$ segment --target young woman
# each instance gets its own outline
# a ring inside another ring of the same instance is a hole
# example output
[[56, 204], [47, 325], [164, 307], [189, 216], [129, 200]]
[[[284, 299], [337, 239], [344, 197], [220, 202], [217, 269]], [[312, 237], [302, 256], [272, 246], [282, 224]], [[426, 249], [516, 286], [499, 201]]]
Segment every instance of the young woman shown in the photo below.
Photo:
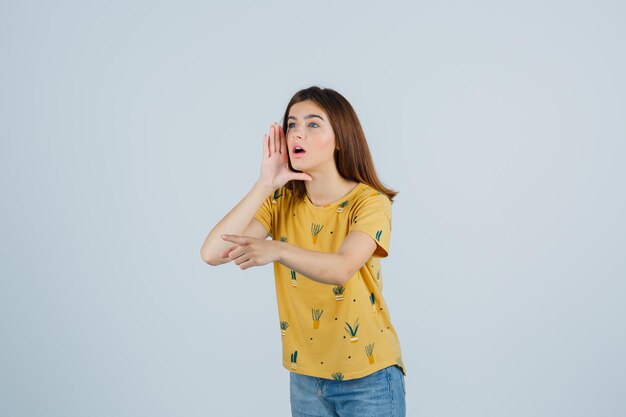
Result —
[[314, 86], [297, 92], [290, 101], [285, 112], [282, 128], [273, 123], [263, 141], [263, 156], [260, 177], [248, 193], [210, 232], [201, 249], [201, 257], [212, 266], [232, 261], [243, 270], [273, 262], [278, 307], [283, 366], [290, 371], [290, 399], [292, 416], [405, 416], [405, 370], [397, 334], [391, 322], [388, 308], [382, 295], [382, 271], [379, 259], [388, 256], [391, 227], [391, 204], [397, 192], [384, 187], [377, 177], [363, 130], [351, 104], [335, 90]]

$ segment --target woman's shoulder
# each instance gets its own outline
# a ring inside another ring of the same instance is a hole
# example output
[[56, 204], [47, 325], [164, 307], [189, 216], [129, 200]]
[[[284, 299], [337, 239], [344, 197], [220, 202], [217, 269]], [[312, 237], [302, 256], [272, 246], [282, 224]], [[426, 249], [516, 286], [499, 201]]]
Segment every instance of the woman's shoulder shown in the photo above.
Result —
[[355, 201], [362, 202], [373, 202], [377, 201], [385, 203], [390, 202], [389, 197], [385, 194], [366, 183], [361, 182], [359, 185], [359, 189], [355, 196]]

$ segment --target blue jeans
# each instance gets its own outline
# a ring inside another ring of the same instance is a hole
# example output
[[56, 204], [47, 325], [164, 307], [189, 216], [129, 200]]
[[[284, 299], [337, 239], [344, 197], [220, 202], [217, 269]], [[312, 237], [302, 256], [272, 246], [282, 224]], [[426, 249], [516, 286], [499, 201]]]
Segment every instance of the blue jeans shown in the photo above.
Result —
[[290, 391], [291, 411], [293, 417], [406, 417], [406, 413], [404, 376], [400, 368], [396, 365], [392, 365], [364, 377], [348, 380], [334, 380], [315, 377], [290, 372]]

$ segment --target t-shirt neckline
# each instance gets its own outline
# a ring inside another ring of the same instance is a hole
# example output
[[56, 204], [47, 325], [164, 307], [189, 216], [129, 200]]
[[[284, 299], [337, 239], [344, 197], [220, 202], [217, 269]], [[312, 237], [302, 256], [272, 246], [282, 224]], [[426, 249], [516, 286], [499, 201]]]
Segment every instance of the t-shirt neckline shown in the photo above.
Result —
[[307, 206], [315, 210], [329, 210], [335, 208], [339, 204], [346, 200], [352, 197], [363, 184], [362, 182], [359, 182], [353, 189], [343, 196], [333, 202], [323, 206], [317, 206], [312, 203], [308, 197], [309, 196], [305, 193], [304, 199]]

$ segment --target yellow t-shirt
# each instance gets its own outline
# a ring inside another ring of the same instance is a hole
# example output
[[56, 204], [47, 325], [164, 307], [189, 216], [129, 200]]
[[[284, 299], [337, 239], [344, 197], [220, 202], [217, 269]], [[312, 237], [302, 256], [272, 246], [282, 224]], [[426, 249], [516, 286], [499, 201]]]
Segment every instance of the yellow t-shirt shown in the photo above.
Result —
[[281, 187], [265, 200], [254, 216], [266, 229], [272, 238], [310, 250], [335, 253], [349, 232], [355, 230], [365, 232], [376, 241], [377, 247], [372, 257], [342, 286], [319, 283], [275, 261], [274, 270], [282, 346], [282, 364], [289, 371], [328, 379], [348, 380], [365, 376], [391, 365], [398, 364], [406, 375], [397, 334], [390, 320], [390, 313], [382, 295], [382, 275], [380, 258], [388, 256], [391, 227], [391, 202], [386, 195], [364, 183], [359, 183], [353, 190], [333, 203], [321, 207], [313, 205], [306, 195], [302, 201], [296, 201], [291, 190]]

